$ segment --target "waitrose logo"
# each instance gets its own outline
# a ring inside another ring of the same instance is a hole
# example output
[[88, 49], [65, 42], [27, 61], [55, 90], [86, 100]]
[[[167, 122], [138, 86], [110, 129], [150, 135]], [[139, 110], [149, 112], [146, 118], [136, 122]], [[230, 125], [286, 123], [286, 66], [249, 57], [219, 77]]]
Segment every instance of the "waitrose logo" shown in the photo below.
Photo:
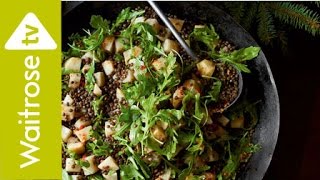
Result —
[[[23, 140], [20, 140], [20, 145], [26, 150], [20, 154], [25, 160], [20, 165], [20, 169], [25, 168], [40, 161], [40, 159], [33, 154], [41, 149], [35, 145], [39, 140], [41, 135], [40, 126], [41, 122], [40, 109], [41, 105], [40, 102], [37, 102], [37, 98], [40, 94], [40, 90], [41, 90], [39, 82], [41, 73], [39, 69], [40, 65], [40, 56], [29, 55], [25, 57], [24, 62], [25, 69], [24, 76], [25, 85], [24, 88], [24, 99], [21, 99], [24, 105], [24, 110], [17, 112], [19, 116], [18, 123], [20, 126], [24, 126], [24, 136]], [[50, 50], [58, 48], [55, 42], [34, 13], [28, 13], [23, 19], [11, 36], [5, 45], [6, 50]]]

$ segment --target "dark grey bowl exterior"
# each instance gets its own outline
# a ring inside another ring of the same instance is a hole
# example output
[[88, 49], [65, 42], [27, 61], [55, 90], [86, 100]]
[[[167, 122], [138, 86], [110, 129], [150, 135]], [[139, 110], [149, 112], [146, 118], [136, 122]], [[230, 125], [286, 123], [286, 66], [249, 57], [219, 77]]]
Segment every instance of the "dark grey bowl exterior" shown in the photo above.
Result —
[[[244, 82], [244, 87], [243, 94], [247, 94], [252, 99], [261, 100], [258, 106], [259, 110], [260, 119], [253, 136], [253, 142], [259, 144], [263, 147], [259, 152], [255, 153], [249, 161], [244, 172], [240, 175], [239, 179], [257, 180], [261, 180], [266, 172], [271, 160], [276, 144], [279, 130], [280, 120], [280, 114], [279, 99], [276, 87], [270, 67], [262, 50], [255, 60], [249, 62], [249, 67], [253, 72], [250, 74], [243, 74]], [[251, 46], [258, 46], [254, 39], [238, 24], [226, 13], [207, 2], [158, 2], [164, 12], [173, 14], [179, 17], [194, 20], [197, 22], [204, 22], [213, 24], [220, 36], [236, 45], [239, 48]], [[63, 46], [66, 46], [67, 38], [72, 32], [79, 32], [83, 28], [87, 28], [91, 15], [98, 14], [115, 19], [115, 15], [119, 13], [121, 9], [129, 6], [134, 7], [138, 6], [143, 7], [148, 4], [145, 2], [86, 2], [82, 3], [72, 2], [68, 2], [64, 4], [62, 24]]]

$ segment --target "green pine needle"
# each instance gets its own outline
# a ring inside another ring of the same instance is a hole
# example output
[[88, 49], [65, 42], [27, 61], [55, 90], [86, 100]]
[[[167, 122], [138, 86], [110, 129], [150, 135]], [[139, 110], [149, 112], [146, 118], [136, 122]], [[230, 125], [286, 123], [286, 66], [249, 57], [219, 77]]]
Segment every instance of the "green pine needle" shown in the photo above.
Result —
[[263, 42], [266, 44], [270, 44], [272, 40], [276, 37], [276, 33], [274, 24], [273, 19], [270, 12], [268, 10], [264, 3], [260, 3], [258, 11], [258, 19], [259, 23], [258, 26], [257, 33], [262, 42]]
[[314, 36], [320, 34], [320, 18], [319, 14], [308, 8], [308, 7], [301, 4], [290, 2], [270, 2], [272, 3], [267, 3], [268, 7], [274, 12], [274, 16], [284, 23], [289, 24], [293, 26], [298, 29], [302, 29], [308, 32]]

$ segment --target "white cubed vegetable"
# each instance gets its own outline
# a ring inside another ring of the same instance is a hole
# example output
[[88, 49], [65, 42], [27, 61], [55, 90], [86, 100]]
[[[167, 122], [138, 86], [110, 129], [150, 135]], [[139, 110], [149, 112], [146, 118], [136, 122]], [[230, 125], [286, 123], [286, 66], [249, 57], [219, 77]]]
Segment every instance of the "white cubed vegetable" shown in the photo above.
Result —
[[201, 93], [201, 89], [199, 84], [196, 80], [192, 79], [189, 79], [185, 81], [183, 85], [183, 88], [184, 86], [187, 90], [192, 91], [199, 93]]
[[218, 122], [222, 123], [221, 124], [221, 125], [226, 126], [230, 121], [228, 118], [223, 115], [218, 118]]
[[118, 180], [118, 177], [117, 172], [112, 172], [114, 173], [109, 174], [111, 173], [103, 173], [102, 176], [107, 180]]
[[90, 70], [91, 66], [87, 64], [85, 64], [81, 70], [82, 73], [85, 74]]
[[91, 59], [92, 60], [93, 59], [93, 55], [91, 51], [89, 51], [85, 53], [81, 58], [82, 59]]
[[69, 94], [67, 94], [64, 99], [63, 101], [63, 105], [70, 106], [72, 105], [74, 101]]
[[69, 88], [73, 88], [74, 89], [79, 87], [80, 85], [81, 78], [81, 74], [79, 73], [70, 73], [69, 76]]
[[195, 25], [194, 27], [195, 29], [198, 28], [205, 28], [205, 25]]
[[161, 35], [159, 34], [155, 36], [161, 41], [164, 41], [170, 37], [171, 35], [171, 31], [167, 28], [163, 26], [160, 26], [160, 31], [163, 31], [163, 33], [161, 33]]
[[78, 72], [80, 71], [81, 65], [82, 60], [80, 58], [76, 57], [72, 57], [67, 60], [66, 61], [64, 65], [65, 70], [69, 71]]
[[115, 53], [122, 53], [125, 49], [125, 44], [127, 44], [129, 42], [128, 39], [124, 38], [117, 38], [115, 41]]
[[78, 143], [79, 141], [79, 139], [75, 137], [72, 136], [67, 139], [67, 144], [74, 143]]
[[89, 120], [85, 120], [80, 118], [80, 119], [77, 120], [74, 125], [76, 129], [83, 129], [85, 127], [90, 125], [91, 123], [91, 121]]
[[163, 46], [164, 52], [169, 53], [172, 51], [180, 52], [179, 51], [179, 45], [175, 40], [167, 39], [163, 42]]
[[87, 157], [85, 159], [83, 159], [89, 163], [89, 167], [82, 167], [84, 174], [85, 175], [87, 176], [95, 173], [99, 170], [95, 162], [95, 156], [93, 155]]
[[74, 143], [68, 143], [67, 146], [68, 151], [75, 152], [73, 153], [79, 154], [83, 154], [85, 151], [85, 147], [83, 143], [81, 142], [78, 142]]
[[122, 91], [118, 88], [116, 90], [116, 98], [120, 101], [125, 98], [125, 97]]
[[115, 68], [114, 65], [114, 61], [110, 60], [107, 60], [102, 63], [102, 64], [104, 71], [106, 75], [110, 75], [114, 72]]
[[153, 60], [152, 64], [151, 64], [153, 68], [157, 71], [162, 70], [160, 69], [165, 68], [166, 64], [165, 65], [166, 59], [162, 57], [159, 58], [154, 60]]
[[102, 95], [102, 91], [98, 85], [96, 84], [94, 85], [93, 94], [97, 96], [98, 96], [98, 97]]
[[136, 46], [135, 46], [131, 49], [127, 50], [123, 52], [124, 59], [126, 64], [127, 64], [129, 60], [133, 57], [134, 57], [134, 58], [139, 56], [142, 52], [142, 49], [140, 47]]
[[115, 37], [113, 36], [107, 36], [102, 43], [102, 49], [109, 53], [112, 53], [114, 49], [114, 45]]
[[155, 123], [163, 129], [166, 130], [167, 129], [169, 124], [167, 122], [161, 121], [157, 121], [159, 122]]
[[197, 69], [203, 78], [204, 77], [210, 78], [213, 74], [215, 70], [215, 63], [212, 61], [204, 59], [205, 60], [200, 61], [202, 62], [197, 63]]
[[132, 20], [132, 24], [135, 24], [140, 23], [145, 21], [145, 17], [141, 16], [142, 17], [138, 17]]
[[92, 129], [92, 126], [88, 126], [80, 130], [75, 130], [74, 133], [78, 138], [81, 142], [86, 142], [90, 137], [90, 135], [89, 134]]
[[95, 81], [96, 79], [96, 84], [100, 87], [104, 86], [105, 84], [105, 76], [103, 72], [96, 72], [95, 74], [94, 72]]
[[152, 27], [156, 34], [158, 33], [160, 29], [160, 25], [158, 21], [156, 21], [158, 20], [154, 18], [150, 18], [145, 21], [145, 22], [151, 26], [152, 26]]
[[105, 133], [106, 137], [108, 137], [114, 134], [115, 133], [114, 126], [108, 121], [106, 121], [105, 124]]
[[228, 133], [224, 128], [218, 125], [214, 132], [213, 132], [216, 136], [221, 137], [227, 135]]
[[126, 76], [122, 81], [123, 83], [127, 83], [132, 82], [135, 80], [134, 73], [134, 71], [130, 69], [128, 70], [127, 71], [127, 75]]
[[110, 156], [107, 157], [107, 158], [98, 165], [98, 168], [102, 170], [110, 170], [115, 171], [119, 170], [119, 167], [115, 160]]
[[61, 132], [61, 136], [63, 141], [66, 142], [67, 142], [69, 138], [72, 134], [72, 130], [71, 130], [68, 128], [62, 125]]
[[172, 104], [174, 108], [178, 108], [180, 106], [185, 95], [183, 87], [182, 86], [177, 89], [176, 90], [173, 95], [172, 102]]
[[181, 32], [184, 22], [184, 20], [172, 18], [168, 18], [171, 22], [172, 24], [178, 32]]
[[170, 179], [171, 175], [171, 169], [169, 168], [167, 169], [166, 169], [164, 173], [161, 175], [160, 176], [161, 180], [170, 180], [171, 178]]
[[82, 180], [85, 178], [81, 175], [71, 175], [71, 180]]
[[71, 158], [66, 158], [66, 162], [65, 169], [67, 172], [75, 172], [73, 173], [81, 172], [81, 168], [80, 166], [76, 164], [75, 160]]
[[232, 128], [244, 128], [244, 116], [240, 116], [236, 118], [230, 122], [231, 129]]
[[75, 116], [75, 107], [73, 106], [68, 106], [63, 104], [61, 105], [62, 111], [62, 120], [65, 121], [71, 121]]
[[157, 140], [161, 142], [165, 142], [165, 141], [167, 138], [167, 136], [163, 128], [157, 125], [153, 126], [151, 130], [153, 137]]

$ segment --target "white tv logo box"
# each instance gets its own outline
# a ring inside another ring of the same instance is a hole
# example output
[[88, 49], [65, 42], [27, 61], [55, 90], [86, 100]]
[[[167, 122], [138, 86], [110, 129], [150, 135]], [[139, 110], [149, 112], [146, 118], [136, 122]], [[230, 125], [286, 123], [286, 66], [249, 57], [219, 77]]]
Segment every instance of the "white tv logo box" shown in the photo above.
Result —
[[10, 38], [5, 45], [5, 49], [10, 50], [52, 50], [57, 48], [57, 46], [55, 42], [42, 24], [39, 20], [34, 13], [28, 13], [23, 19]]

